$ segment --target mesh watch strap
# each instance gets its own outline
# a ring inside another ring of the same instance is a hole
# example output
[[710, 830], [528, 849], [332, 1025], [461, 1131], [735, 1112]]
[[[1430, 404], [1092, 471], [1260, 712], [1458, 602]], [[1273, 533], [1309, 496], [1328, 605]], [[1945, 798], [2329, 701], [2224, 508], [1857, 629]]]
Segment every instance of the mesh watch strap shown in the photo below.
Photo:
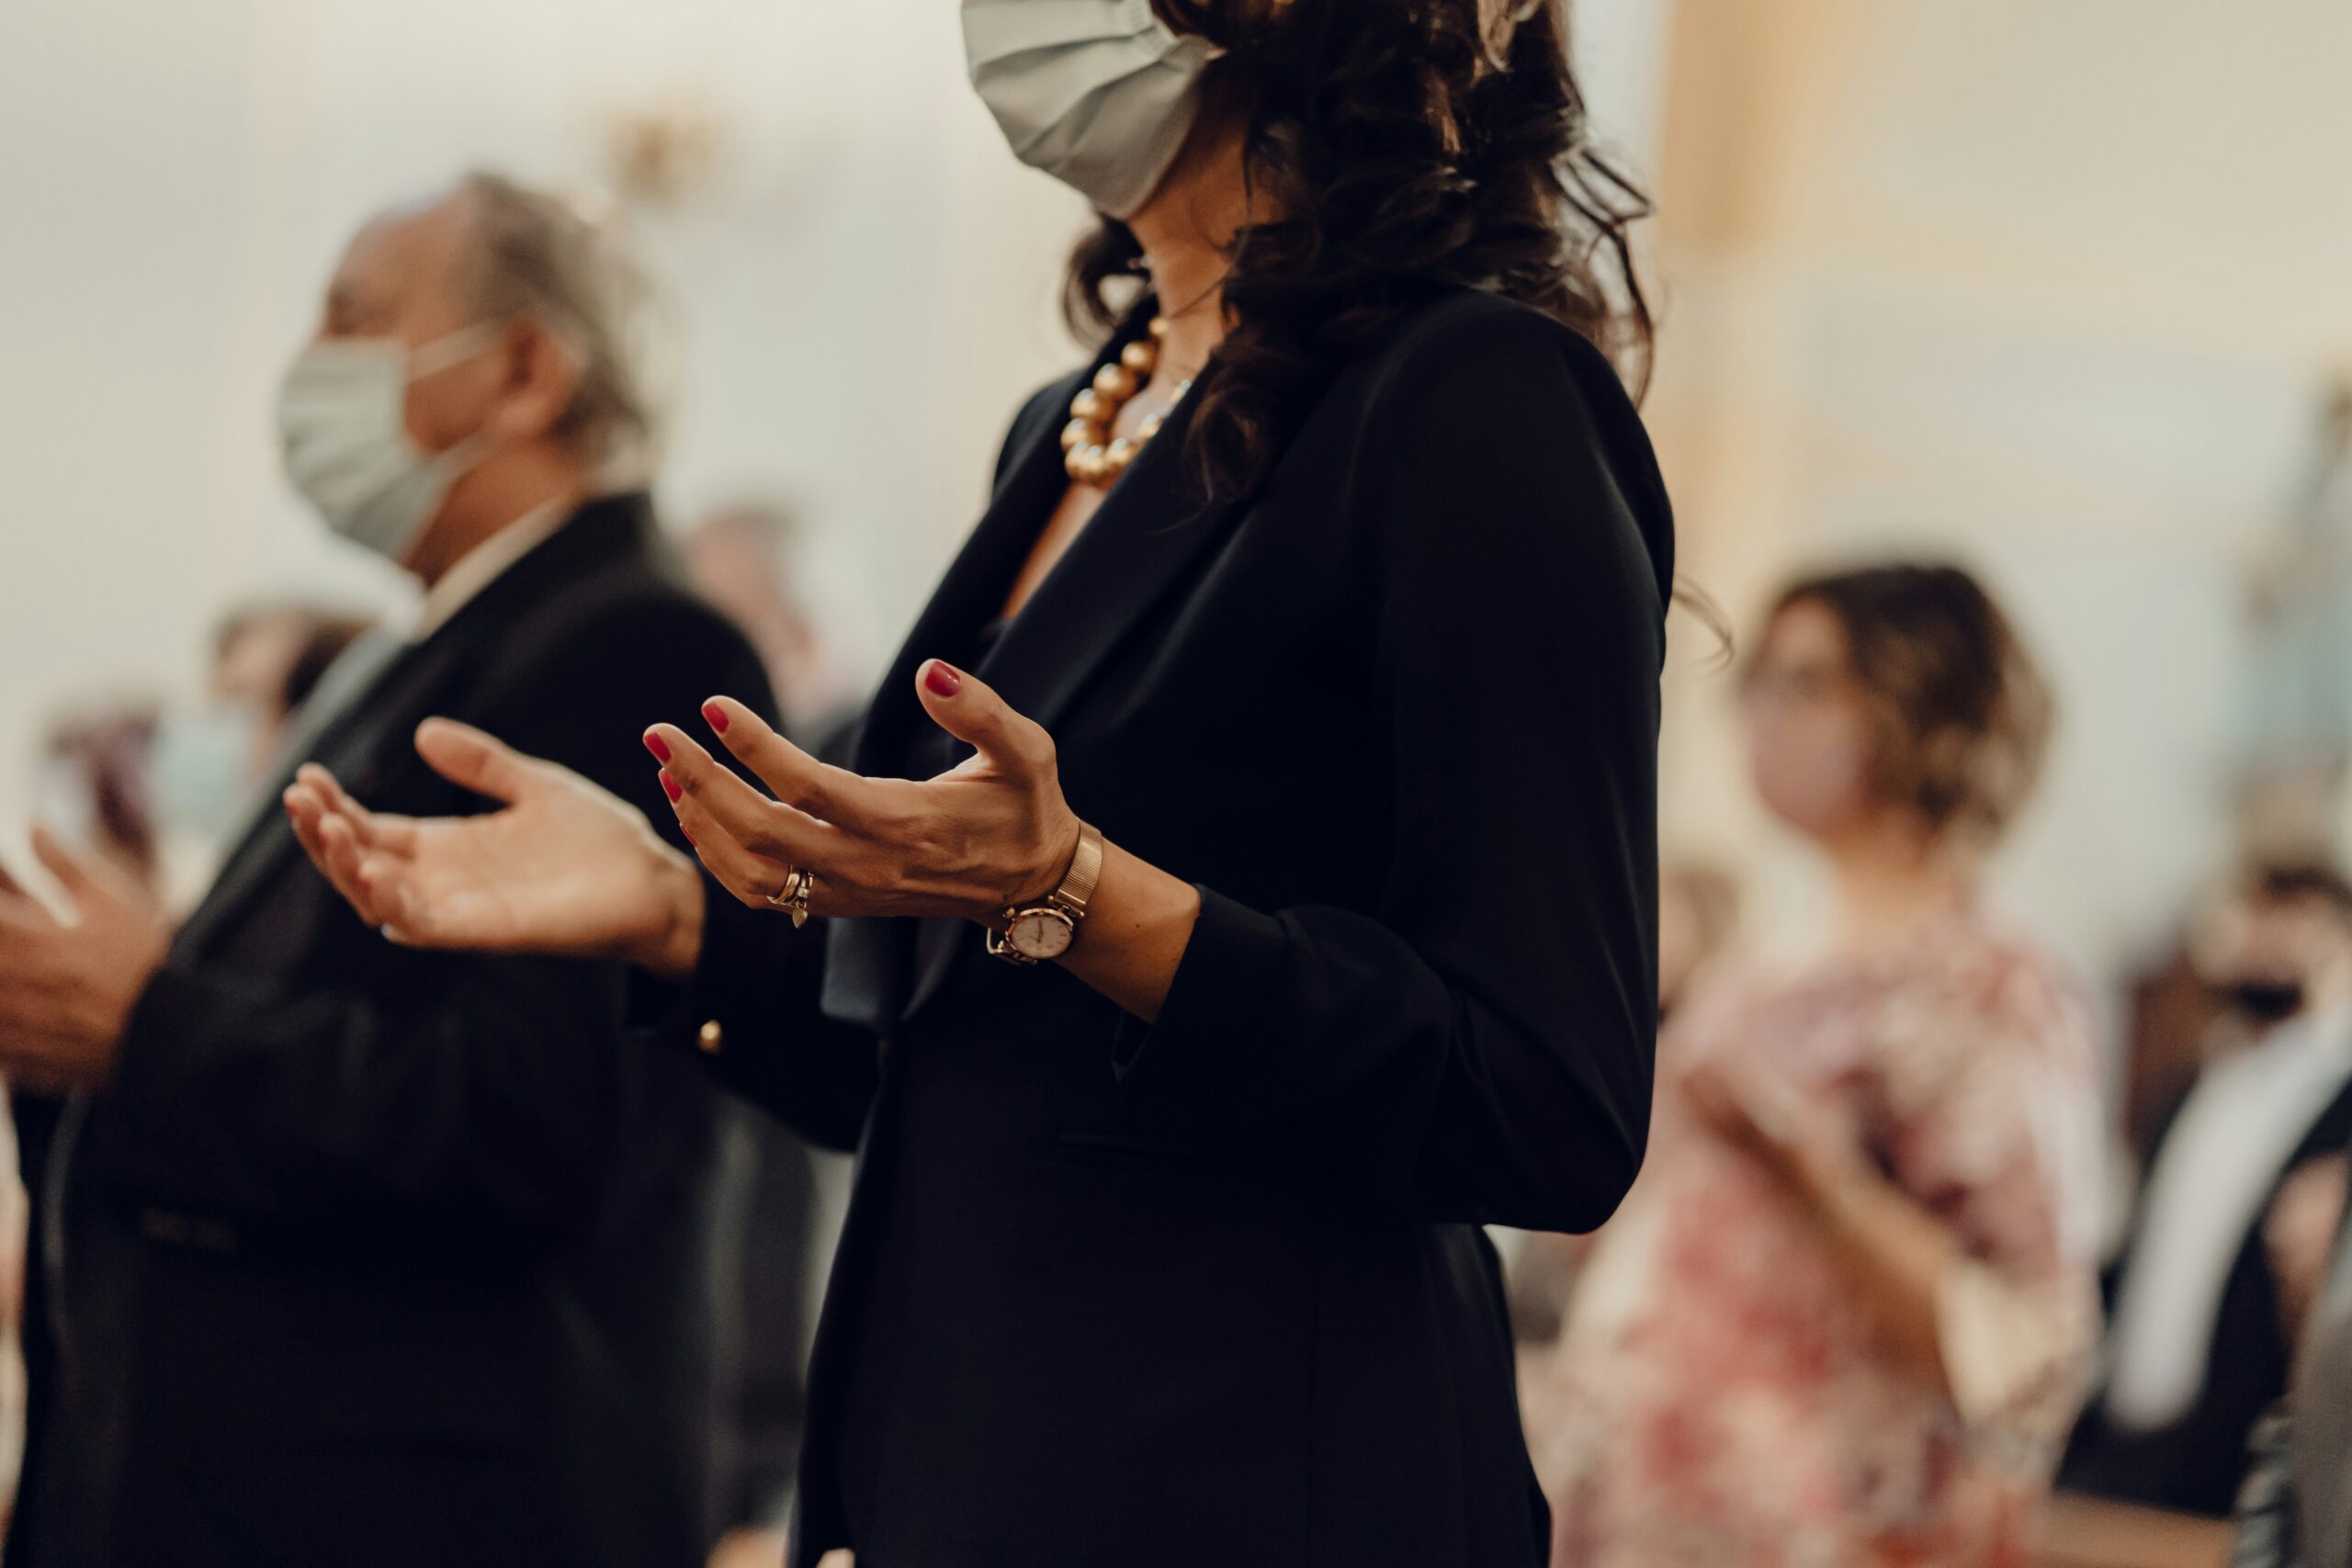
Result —
[[1050, 897], [1051, 901], [1064, 906], [1082, 916], [1099, 883], [1104, 861], [1103, 840], [1100, 831], [1091, 825], [1081, 822], [1080, 840], [1069, 872], [1059, 887]]

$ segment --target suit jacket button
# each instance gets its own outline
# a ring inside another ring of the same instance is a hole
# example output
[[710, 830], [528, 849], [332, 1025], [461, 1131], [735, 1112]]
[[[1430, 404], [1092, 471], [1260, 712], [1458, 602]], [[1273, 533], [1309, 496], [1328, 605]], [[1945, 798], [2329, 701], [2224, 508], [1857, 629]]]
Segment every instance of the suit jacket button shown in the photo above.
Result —
[[697, 1043], [700, 1050], [707, 1054], [718, 1054], [723, 1047], [723, 1032], [721, 1024], [715, 1019], [702, 1024], [697, 1034]]

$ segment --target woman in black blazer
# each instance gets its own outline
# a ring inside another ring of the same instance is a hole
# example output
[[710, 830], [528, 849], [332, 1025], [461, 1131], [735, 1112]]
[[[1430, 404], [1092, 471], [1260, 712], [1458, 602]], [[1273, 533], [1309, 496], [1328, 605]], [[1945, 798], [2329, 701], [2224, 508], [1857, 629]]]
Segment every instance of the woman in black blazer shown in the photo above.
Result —
[[1524, 1456], [1496, 1261], [1479, 1223], [1573, 1231], [1599, 1225], [1634, 1179], [1646, 1138], [1655, 1018], [1655, 753], [1672, 528], [1648, 443], [1609, 357], [1640, 308], [1594, 258], [1622, 255], [1631, 193], [1590, 155], [1555, 6], [1442, 0], [1104, 0], [1088, 39], [1069, 36], [1091, 0], [967, 0], [976, 80], [1021, 152], [1119, 212], [1080, 253], [1076, 295], [1099, 307], [1139, 269], [1150, 283], [1090, 367], [1031, 399], [1002, 449], [993, 502], [914, 628], [841, 768], [815, 761], [723, 697], [704, 716], [760, 791], [675, 726], [648, 732], [701, 871], [590, 785], [455, 727], [426, 728], [427, 758], [507, 808], [455, 823], [375, 818], [314, 773], [288, 802], [322, 867], [396, 941], [624, 953], [662, 977], [726, 1081], [825, 1142], [860, 1151], [857, 1186], [813, 1365], [797, 1558], [852, 1546], [865, 1568], [1036, 1564], [1525, 1567], [1544, 1560], [1545, 1510]]

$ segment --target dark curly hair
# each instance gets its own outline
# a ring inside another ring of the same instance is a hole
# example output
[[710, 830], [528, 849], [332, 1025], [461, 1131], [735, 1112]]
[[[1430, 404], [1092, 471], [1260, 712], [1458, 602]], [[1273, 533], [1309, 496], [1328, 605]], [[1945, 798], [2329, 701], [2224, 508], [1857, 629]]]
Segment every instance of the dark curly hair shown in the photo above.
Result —
[[[1634, 262], [1629, 229], [1652, 208], [1632, 179], [1591, 146], [1587, 112], [1569, 62], [1565, 0], [1537, 0], [1505, 42], [1495, 29], [1498, 0], [1152, 0], [1170, 27], [1222, 46], [1204, 92], [1247, 115], [1248, 176], [1273, 215], [1238, 233], [1224, 290], [1232, 327], [1216, 354], [1187, 438], [1187, 457], [1208, 494], [1244, 494], [1264, 477], [1287, 427], [1326, 371], [1443, 287], [1471, 287], [1528, 303], [1570, 326], [1609, 354], [1637, 395], [1647, 384], [1654, 323]], [[1081, 336], [1101, 342], [1127, 317], [1143, 254], [1131, 230], [1107, 218], [1073, 254], [1065, 291], [1066, 314]]]

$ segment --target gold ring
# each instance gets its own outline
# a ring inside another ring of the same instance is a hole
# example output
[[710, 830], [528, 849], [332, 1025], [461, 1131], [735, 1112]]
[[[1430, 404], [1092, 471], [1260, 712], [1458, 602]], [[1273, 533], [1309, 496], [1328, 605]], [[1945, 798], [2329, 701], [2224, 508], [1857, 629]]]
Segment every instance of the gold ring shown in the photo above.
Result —
[[796, 930], [803, 927], [809, 916], [809, 898], [815, 881], [813, 874], [797, 868], [790, 868], [782, 888], [767, 899], [771, 906], [790, 913]]

